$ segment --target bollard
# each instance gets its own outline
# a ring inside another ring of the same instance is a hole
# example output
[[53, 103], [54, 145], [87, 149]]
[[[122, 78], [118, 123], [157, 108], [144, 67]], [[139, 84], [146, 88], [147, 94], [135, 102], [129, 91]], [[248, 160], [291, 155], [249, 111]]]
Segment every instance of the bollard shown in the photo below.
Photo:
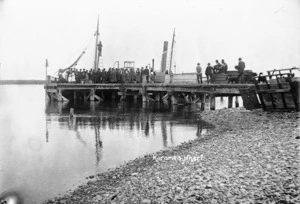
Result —
[[70, 116], [71, 118], [74, 117], [74, 108], [70, 108]]

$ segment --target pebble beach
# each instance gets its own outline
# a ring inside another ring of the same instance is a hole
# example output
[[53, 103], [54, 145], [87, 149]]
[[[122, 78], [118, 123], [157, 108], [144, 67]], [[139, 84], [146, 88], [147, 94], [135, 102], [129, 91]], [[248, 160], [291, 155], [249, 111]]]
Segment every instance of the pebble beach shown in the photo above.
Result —
[[215, 125], [214, 129], [201, 137], [172, 148], [132, 160], [120, 167], [97, 175], [91, 175], [85, 184], [81, 185], [75, 190], [62, 196], [45, 201], [44, 203], [141, 203], [149, 204], [154, 203], [255, 203], [300, 203], [300, 128], [299, 123], [300, 115], [296, 112], [265, 112], [259, 109], [252, 111], [240, 108], [199, 112], [201, 119]]

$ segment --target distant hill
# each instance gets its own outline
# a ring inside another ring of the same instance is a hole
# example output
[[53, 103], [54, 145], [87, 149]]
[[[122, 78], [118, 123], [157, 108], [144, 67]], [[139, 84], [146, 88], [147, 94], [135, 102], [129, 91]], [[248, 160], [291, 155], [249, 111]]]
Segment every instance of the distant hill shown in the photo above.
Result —
[[2, 83], [2, 85], [4, 84], [11, 85], [15, 84], [26, 85], [44, 84], [45, 84], [45, 80], [0, 80], [0, 86]]

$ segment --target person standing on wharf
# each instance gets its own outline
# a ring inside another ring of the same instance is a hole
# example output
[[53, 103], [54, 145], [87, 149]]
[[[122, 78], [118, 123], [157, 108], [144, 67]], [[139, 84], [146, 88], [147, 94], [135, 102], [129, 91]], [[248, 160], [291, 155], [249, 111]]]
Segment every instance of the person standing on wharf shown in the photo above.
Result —
[[202, 78], [202, 69], [199, 62], [198, 64], [197, 62], [196, 72], [197, 70], [197, 81], [199, 85], [200, 83], [200, 79], [201, 81], [201, 85], [203, 83]]
[[238, 70], [239, 76], [238, 74], [238, 79], [239, 83], [243, 83], [244, 81], [244, 76], [245, 62], [242, 61], [242, 58], [237, 59], [239, 60], [239, 62], [237, 66], [234, 67]]
[[207, 78], [207, 84], [209, 84], [210, 83], [213, 72], [213, 68], [210, 64], [209, 62], [208, 65], [206, 69], [205, 74]]

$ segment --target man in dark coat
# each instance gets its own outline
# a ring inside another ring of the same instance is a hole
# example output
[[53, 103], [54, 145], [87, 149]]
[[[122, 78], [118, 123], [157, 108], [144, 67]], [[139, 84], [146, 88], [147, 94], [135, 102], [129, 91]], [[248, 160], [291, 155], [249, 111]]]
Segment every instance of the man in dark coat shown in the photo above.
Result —
[[137, 68], [136, 73], [136, 83], [140, 83], [141, 81], [141, 73], [139, 69], [140, 68]]
[[145, 76], [146, 74], [146, 79], [147, 83], [149, 83], [149, 79], [150, 73], [148, 68], [147, 65], [144, 71]]
[[235, 66], [235, 69], [237, 69], [239, 74], [238, 77], [239, 84], [240, 83], [244, 83], [244, 74], [245, 66], [245, 62], [242, 61], [242, 58], [237, 59], [239, 60], [239, 62], [237, 66]]
[[116, 71], [117, 83], [121, 83], [121, 73], [119, 68], [116, 68]]
[[228, 67], [228, 66], [224, 59], [221, 60], [222, 65], [221, 63], [220, 73], [227, 73]]
[[213, 73], [213, 68], [210, 64], [209, 62], [208, 65], [206, 69], [205, 74], [207, 78], [207, 83], [209, 84], [211, 82], [211, 78]]
[[202, 69], [200, 65], [200, 63], [197, 63], [196, 71], [197, 77], [197, 81], [199, 85], [201, 81], [201, 85], [203, 83], [202, 78]]
[[136, 80], [136, 76], [135, 72], [133, 68], [131, 68], [129, 74], [129, 83], [134, 83]]
[[214, 70], [213, 68], [215, 74], [219, 73], [221, 66], [221, 65], [218, 60], [214, 61], [216, 62], [216, 65], [214, 66]]
[[112, 83], [116, 83], [117, 82], [117, 78], [115, 69], [113, 68], [111, 68], [110, 77], [110, 82]]
[[144, 68], [142, 66], [141, 69], [140, 82], [142, 82], [143, 84], [143, 82]]
[[102, 80], [102, 83], [107, 83], [107, 73], [105, 68], [102, 69], [102, 75], [101, 73], [102, 78], [101, 82]]

